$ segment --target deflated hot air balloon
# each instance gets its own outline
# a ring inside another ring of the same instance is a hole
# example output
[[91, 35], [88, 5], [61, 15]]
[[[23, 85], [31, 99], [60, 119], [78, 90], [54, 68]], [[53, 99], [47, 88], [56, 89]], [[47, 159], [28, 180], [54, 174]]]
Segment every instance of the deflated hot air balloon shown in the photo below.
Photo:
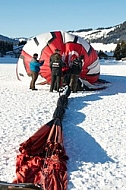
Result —
[[61, 50], [60, 52], [62, 56], [62, 60], [66, 63], [67, 67], [69, 68], [71, 61], [73, 57], [79, 57], [80, 55], [84, 55], [83, 66], [82, 70], [80, 74], [80, 78], [81, 80], [85, 80], [90, 83], [92, 84], [96, 82], [99, 78], [100, 72], [100, 65], [98, 56], [96, 52], [93, 48], [87, 41], [80, 37], [69, 33], [68, 32], [58, 31], [53, 31], [55, 32], [44, 33], [33, 38], [29, 39], [23, 48], [17, 64], [17, 76], [19, 80], [24, 81], [29, 81], [31, 80], [29, 76], [30, 69], [29, 66], [30, 61], [34, 53], [38, 53], [39, 57], [39, 61], [44, 60], [44, 64], [40, 69], [39, 76], [36, 83], [41, 84], [50, 84], [51, 80], [51, 71], [49, 66], [49, 62], [51, 54], [54, 53], [55, 49], [57, 48]]

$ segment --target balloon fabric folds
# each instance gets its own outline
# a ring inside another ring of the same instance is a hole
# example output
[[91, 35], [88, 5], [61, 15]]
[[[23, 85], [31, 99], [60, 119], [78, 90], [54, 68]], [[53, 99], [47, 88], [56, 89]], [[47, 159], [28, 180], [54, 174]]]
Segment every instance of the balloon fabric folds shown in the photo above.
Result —
[[67, 185], [68, 181], [67, 174], [67, 166], [66, 166], [68, 158], [67, 154], [66, 154], [63, 142], [62, 124], [61, 120], [62, 121], [68, 101], [68, 97], [70, 94], [70, 90], [68, 86], [67, 86], [63, 89], [65, 89], [59, 97], [57, 102], [57, 106], [55, 110], [53, 115], [53, 119], [46, 124], [44, 125], [34, 134], [27, 140], [25, 142], [21, 143], [19, 149], [20, 153], [17, 157], [16, 162], [16, 179], [14, 179], [13, 184], [33, 184], [39, 186], [41, 190], [67, 190]]
[[25, 44], [23, 48], [17, 64], [17, 68], [16, 70], [18, 79], [25, 82], [30, 80], [29, 79], [29, 74], [30, 70], [29, 65], [31, 59], [34, 53], [38, 53], [39, 57], [39, 61], [44, 60], [44, 64], [40, 69], [39, 78], [37, 79], [37, 83], [40, 84], [50, 84], [51, 78], [51, 71], [49, 65], [50, 57], [52, 53], [54, 53], [55, 49], [57, 48], [61, 50], [60, 52], [62, 56], [62, 60], [66, 63], [66, 67], [69, 68], [70, 66], [71, 61], [75, 58], [81, 56], [79, 55], [84, 55], [83, 66], [82, 70], [80, 74], [80, 78], [86, 80], [92, 84], [98, 80], [100, 72], [100, 66], [99, 59], [97, 53], [93, 48], [87, 41], [80, 37], [67, 32], [59, 31], [53, 31], [55, 32], [42, 33], [44, 34], [39, 35], [28, 40], [26, 44]]

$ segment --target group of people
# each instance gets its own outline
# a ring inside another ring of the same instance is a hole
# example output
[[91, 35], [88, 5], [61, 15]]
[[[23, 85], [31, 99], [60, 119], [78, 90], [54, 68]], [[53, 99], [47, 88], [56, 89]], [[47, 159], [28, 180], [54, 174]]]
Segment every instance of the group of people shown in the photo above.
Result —
[[[52, 91], [55, 90], [58, 92], [59, 92], [60, 86], [65, 84], [69, 85], [72, 92], [75, 93], [77, 92], [78, 80], [80, 73], [81, 72], [83, 63], [84, 55], [80, 55], [79, 57], [74, 59], [71, 63], [69, 68], [66, 65], [62, 60], [62, 56], [60, 55], [60, 51], [59, 49], [55, 49], [55, 52], [51, 55], [50, 60], [51, 78], [50, 92], [54, 92]], [[38, 90], [35, 87], [35, 83], [37, 79], [39, 74], [40, 68], [44, 63], [44, 60], [41, 62], [38, 61], [38, 55], [39, 54], [35, 53], [30, 63], [30, 67], [31, 75], [32, 79], [30, 85], [30, 89], [34, 90]], [[63, 72], [63, 68], [65, 68], [67, 67], [67, 72]]]

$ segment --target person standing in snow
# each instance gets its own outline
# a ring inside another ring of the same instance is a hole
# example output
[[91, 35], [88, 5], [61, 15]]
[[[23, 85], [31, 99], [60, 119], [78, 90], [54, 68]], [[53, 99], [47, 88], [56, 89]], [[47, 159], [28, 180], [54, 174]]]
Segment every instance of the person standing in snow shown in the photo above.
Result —
[[50, 58], [50, 63], [51, 75], [51, 79], [50, 92], [54, 92], [53, 91], [55, 87], [55, 91], [56, 89], [58, 93], [59, 91], [59, 90], [61, 82], [62, 72], [62, 68], [65, 67], [65, 64], [62, 60], [62, 58], [60, 54], [60, 50], [59, 49], [55, 49], [55, 53], [52, 54]]
[[82, 64], [83, 64], [82, 60], [84, 59], [84, 55], [80, 55], [80, 56], [72, 61], [71, 68], [71, 73], [70, 84], [69, 85], [72, 92], [75, 93], [77, 92], [78, 81], [80, 73], [82, 69]]
[[35, 87], [35, 83], [38, 77], [40, 69], [40, 65], [41, 67], [44, 63], [44, 61], [43, 59], [40, 63], [37, 59], [38, 58], [38, 54], [36, 53], [35, 53], [34, 52], [32, 60], [30, 62], [30, 72], [32, 79], [30, 83], [30, 89], [33, 90], [37, 90]]

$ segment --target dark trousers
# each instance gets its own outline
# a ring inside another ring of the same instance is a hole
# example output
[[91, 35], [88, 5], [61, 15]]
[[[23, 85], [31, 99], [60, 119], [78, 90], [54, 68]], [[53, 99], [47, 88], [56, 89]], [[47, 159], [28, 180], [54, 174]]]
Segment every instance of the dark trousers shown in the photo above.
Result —
[[50, 92], [53, 92], [54, 89], [58, 91], [59, 91], [61, 79], [61, 76], [57, 75], [59, 76], [55, 75], [52, 75], [51, 84], [50, 88]]
[[38, 77], [38, 73], [31, 71], [31, 75], [32, 79], [30, 83], [30, 89], [35, 89], [35, 83]]
[[77, 74], [71, 74], [70, 84], [69, 85], [71, 89], [71, 91], [76, 92], [77, 92], [78, 81], [79, 75]]

